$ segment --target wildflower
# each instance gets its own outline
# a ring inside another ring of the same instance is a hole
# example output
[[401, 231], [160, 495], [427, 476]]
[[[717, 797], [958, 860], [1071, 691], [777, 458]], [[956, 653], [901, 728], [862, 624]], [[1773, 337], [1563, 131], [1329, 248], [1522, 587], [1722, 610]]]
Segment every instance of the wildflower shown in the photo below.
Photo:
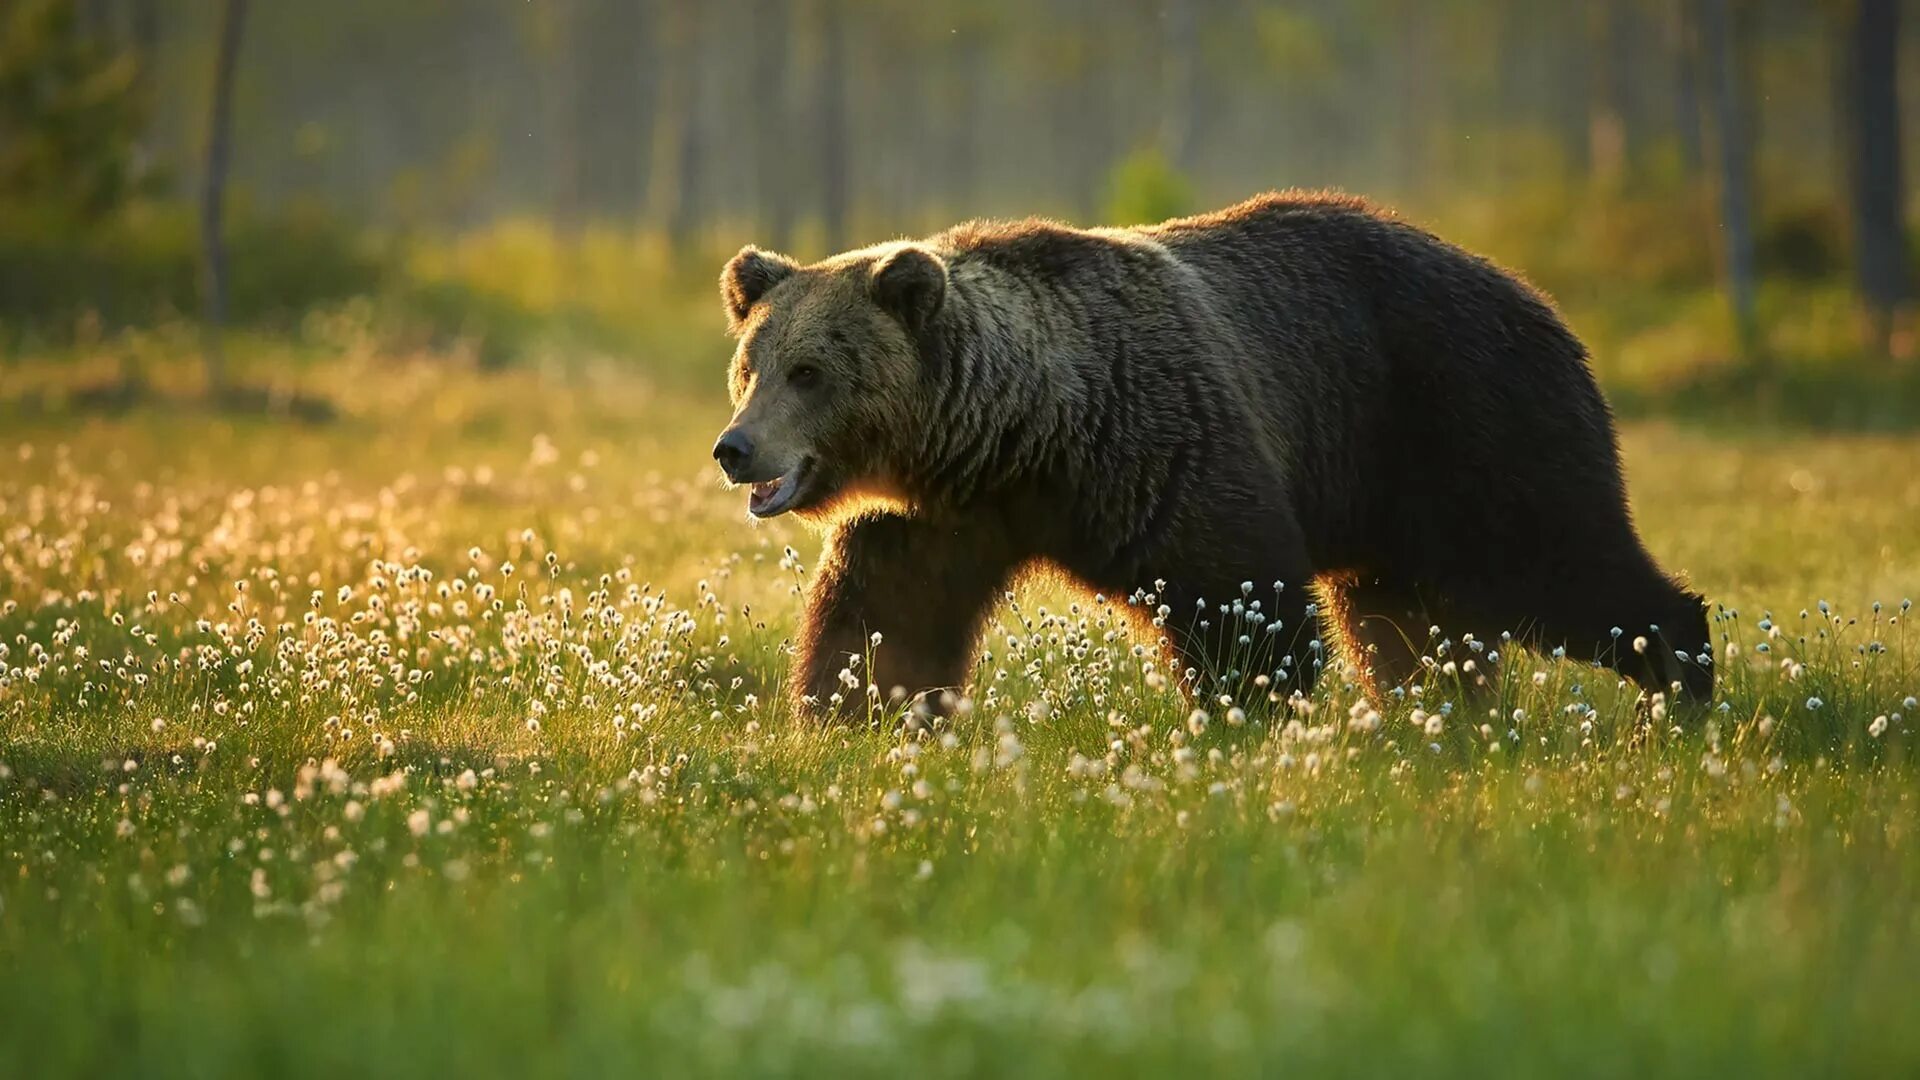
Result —
[[407, 819], [407, 826], [412, 835], [416, 837], [424, 837], [428, 832], [431, 826], [431, 814], [424, 807], [411, 812]]

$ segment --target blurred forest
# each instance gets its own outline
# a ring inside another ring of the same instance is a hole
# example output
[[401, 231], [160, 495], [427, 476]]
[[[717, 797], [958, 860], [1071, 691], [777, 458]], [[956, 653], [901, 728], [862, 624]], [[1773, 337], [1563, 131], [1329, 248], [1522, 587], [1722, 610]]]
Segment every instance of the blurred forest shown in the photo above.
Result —
[[1911, 0], [1005, 0], [384, 0], [4, 0], [0, 27], [0, 348], [16, 353], [169, 319], [297, 329], [318, 306], [366, 299], [389, 328], [470, 344], [486, 362], [511, 362], [557, 340], [633, 356], [663, 352], [670, 299], [706, 295], [717, 259], [747, 241], [811, 256], [977, 216], [1045, 214], [1084, 224], [1142, 222], [1292, 185], [1356, 190], [1519, 270], [1556, 295], [1593, 344], [1604, 375], [1630, 389], [1645, 373], [1762, 372], [1913, 356], [1920, 137], [1920, 16]]

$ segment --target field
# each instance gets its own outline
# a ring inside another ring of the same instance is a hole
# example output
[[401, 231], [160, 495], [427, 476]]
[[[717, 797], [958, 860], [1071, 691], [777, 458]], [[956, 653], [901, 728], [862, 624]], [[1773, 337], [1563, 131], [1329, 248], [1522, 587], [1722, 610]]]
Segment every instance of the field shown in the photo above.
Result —
[[[1026, 593], [1000, 611], [966, 714], [926, 729], [879, 707], [863, 729], [795, 727], [778, 697], [788, 635], [817, 542], [787, 524], [746, 525], [740, 495], [719, 488], [705, 449], [724, 417], [717, 316], [686, 362], [650, 374], [595, 361], [485, 371], [460, 359], [348, 344], [318, 359], [270, 339], [248, 343], [242, 372], [290, 371], [340, 413], [325, 424], [156, 403], [102, 413], [46, 392], [90, 370], [69, 359], [0, 369], [0, 781], [0, 1075], [562, 1075], [1163, 1074], [1179, 1070], [1432, 1075], [1896, 1075], [1920, 1070], [1913, 973], [1920, 968], [1920, 806], [1912, 757], [1920, 651], [1904, 598], [1920, 595], [1920, 437], [1632, 420], [1622, 432], [1638, 520], [1656, 555], [1716, 602], [1720, 697], [1711, 711], [1640, 714], [1609, 674], [1487, 643], [1446, 642], [1420, 695], [1366, 703], [1343, 679], [1272, 713], [1198, 712], [1144, 668], [1111, 609], [1088, 598]], [[163, 391], [190, 383], [189, 343], [157, 342], [150, 378]]]

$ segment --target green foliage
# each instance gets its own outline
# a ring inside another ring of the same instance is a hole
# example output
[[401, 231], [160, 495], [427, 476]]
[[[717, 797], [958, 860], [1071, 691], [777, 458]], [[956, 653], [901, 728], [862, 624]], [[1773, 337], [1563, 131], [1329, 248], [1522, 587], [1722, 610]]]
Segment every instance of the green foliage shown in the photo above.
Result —
[[1781, 208], [1761, 222], [1756, 239], [1756, 258], [1763, 274], [1796, 283], [1813, 283], [1839, 280], [1847, 271], [1847, 223], [1837, 208], [1823, 203], [1808, 202]]
[[1136, 151], [1117, 165], [1109, 179], [1102, 224], [1119, 225], [1149, 224], [1190, 213], [1195, 209], [1191, 188], [1188, 182], [1159, 149], [1149, 146]]
[[[0, 203], [0, 326], [11, 336], [29, 335], [60, 342], [82, 318], [95, 318], [112, 328], [162, 321], [198, 310], [199, 234], [191, 209], [180, 204], [139, 204], [105, 217], [81, 217], [60, 203]], [[310, 308], [355, 295], [373, 294], [381, 287], [386, 259], [357, 231], [315, 206], [296, 206], [272, 215], [242, 211], [233, 215], [228, 234], [229, 258], [236, 270], [231, 287], [231, 319], [238, 326], [287, 327], [295, 325]]]
[[16, 0], [0, 10], [0, 199], [58, 204], [87, 219], [102, 216], [120, 206], [149, 180], [140, 163], [136, 142], [146, 122], [146, 107], [137, 92], [138, 61], [129, 53], [113, 53], [80, 34], [74, 0]]

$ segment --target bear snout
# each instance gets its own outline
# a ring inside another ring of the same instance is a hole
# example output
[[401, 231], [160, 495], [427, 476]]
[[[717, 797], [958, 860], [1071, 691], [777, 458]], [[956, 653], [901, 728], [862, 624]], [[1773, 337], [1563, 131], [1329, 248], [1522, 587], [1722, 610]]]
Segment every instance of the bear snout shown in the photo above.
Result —
[[747, 482], [753, 467], [754, 448], [752, 439], [740, 428], [729, 428], [720, 436], [713, 449], [713, 455], [730, 481], [737, 483]]

